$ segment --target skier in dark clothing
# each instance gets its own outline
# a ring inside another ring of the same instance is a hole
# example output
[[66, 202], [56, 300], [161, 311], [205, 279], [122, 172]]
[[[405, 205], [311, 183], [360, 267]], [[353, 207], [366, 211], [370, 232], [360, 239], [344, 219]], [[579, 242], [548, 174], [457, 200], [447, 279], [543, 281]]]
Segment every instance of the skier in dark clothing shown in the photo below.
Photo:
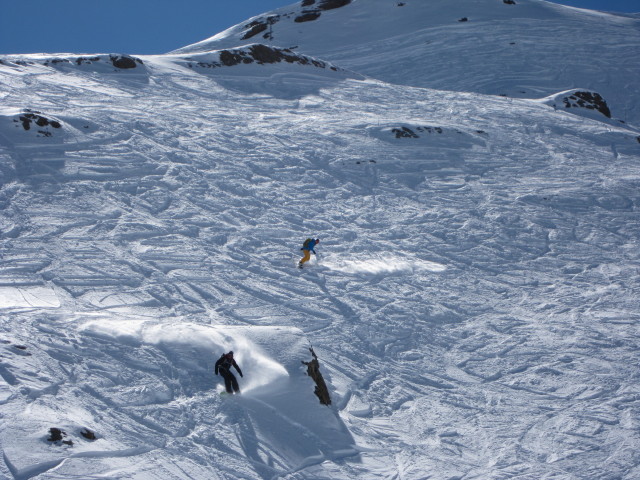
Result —
[[230, 394], [236, 393], [240, 393], [239, 386], [236, 377], [230, 370], [232, 366], [234, 367], [241, 377], [243, 377], [243, 373], [233, 357], [233, 351], [222, 355], [217, 361], [215, 365], [215, 373], [216, 375], [220, 374], [225, 380], [225, 384], [226, 392]]

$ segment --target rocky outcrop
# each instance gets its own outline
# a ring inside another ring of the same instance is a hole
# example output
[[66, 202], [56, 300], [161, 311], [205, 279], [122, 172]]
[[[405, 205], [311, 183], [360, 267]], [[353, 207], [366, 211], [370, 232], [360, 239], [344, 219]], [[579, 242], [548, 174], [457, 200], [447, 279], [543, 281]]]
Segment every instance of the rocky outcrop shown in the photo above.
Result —
[[109, 63], [114, 67], [122, 70], [135, 68], [143, 64], [143, 61], [139, 58], [123, 54], [111, 54], [109, 55], [81, 56], [79, 57], [55, 57], [46, 59], [43, 63], [46, 66], [54, 66], [67, 64], [80, 66], [105, 63]]
[[280, 21], [281, 17], [280, 15], [272, 15], [267, 17], [258, 19], [250, 23], [245, 26], [246, 31], [241, 38], [243, 40], [249, 39], [263, 32], [268, 31], [262, 36], [266, 39], [272, 39], [271, 31], [270, 27]]
[[38, 112], [33, 111], [29, 110], [25, 110], [25, 113], [19, 115], [19, 120], [13, 120], [16, 122], [20, 122], [25, 130], [30, 130], [33, 124], [38, 127], [45, 127], [50, 126], [57, 129], [62, 127], [59, 121], [49, 118]]
[[[74, 444], [73, 440], [68, 437], [67, 433], [63, 430], [57, 427], [53, 427], [49, 429], [49, 436], [47, 439], [47, 441], [55, 445], [62, 446], [62, 445], [73, 446]], [[88, 428], [82, 428], [79, 433], [85, 440], [93, 441], [97, 439], [96, 434]]]
[[[419, 138], [421, 137], [410, 128], [406, 126], [391, 129], [391, 132], [395, 134], [395, 138]], [[422, 133], [432, 134], [433, 133], [440, 134], [444, 133], [442, 127], [420, 126], [415, 128], [417, 132]]]
[[314, 392], [319, 399], [320, 403], [324, 405], [331, 405], [331, 400], [328, 388], [324, 379], [320, 371], [320, 366], [318, 358], [313, 349], [310, 346], [309, 351], [311, 352], [313, 359], [309, 362], [302, 361], [302, 364], [307, 365], [307, 373], [314, 381], [316, 385]]
[[303, 0], [301, 4], [302, 7], [312, 7], [314, 8], [302, 10], [301, 14], [295, 17], [295, 22], [299, 23], [311, 21], [318, 19], [323, 11], [339, 8], [350, 4], [352, 0], [317, 0]]
[[142, 65], [143, 61], [138, 58], [127, 55], [110, 55], [110, 60], [114, 67], [121, 69], [129, 69], [136, 68], [138, 64]]
[[329, 10], [339, 8], [350, 4], [352, 0], [318, 0], [316, 3], [316, 0], [303, 0], [300, 4], [304, 7], [314, 6], [318, 10]]
[[296, 54], [291, 50], [272, 47], [261, 44], [255, 44], [250, 46], [236, 49], [226, 50], [222, 50], [219, 54], [219, 61], [195, 61], [197, 57], [188, 59], [191, 61], [186, 65], [192, 68], [196, 67], [205, 68], [230, 67], [242, 64], [250, 64], [255, 63], [259, 65], [281, 63], [279, 62], [294, 63], [302, 65], [308, 65], [323, 69], [327, 68], [338, 72], [338, 68], [330, 64], [307, 56]]
[[322, 14], [318, 11], [307, 11], [298, 16], [294, 19], [295, 22], [300, 23], [317, 20], [321, 15]]
[[585, 109], [598, 111], [608, 118], [611, 118], [611, 112], [607, 104], [607, 103], [601, 95], [595, 92], [587, 91], [574, 91], [573, 93], [562, 98], [565, 108], [585, 108]]
[[97, 437], [95, 433], [89, 429], [87, 428], [82, 428], [80, 431], [80, 435], [82, 435], [85, 439], [90, 440], [92, 441], [97, 439]]
[[66, 432], [58, 428], [53, 427], [49, 429], [49, 436], [46, 441], [59, 445], [64, 445], [73, 446], [73, 440], [66, 440], [67, 436]]
[[13, 122], [19, 125], [15, 126], [20, 126], [26, 131], [35, 130], [39, 136], [49, 137], [53, 136], [54, 131], [62, 128], [62, 123], [58, 120], [51, 117], [47, 116], [40, 112], [27, 109], [13, 118]]
[[581, 88], [579, 89], [573, 89], [556, 93], [540, 100], [543, 103], [558, 110], [563, 108], [574, 114], [587, 116], [594, 118], [604, 115], [608, 119], [612, 119], [612, 113], [607, 102], [602, 95], [594, 91]]

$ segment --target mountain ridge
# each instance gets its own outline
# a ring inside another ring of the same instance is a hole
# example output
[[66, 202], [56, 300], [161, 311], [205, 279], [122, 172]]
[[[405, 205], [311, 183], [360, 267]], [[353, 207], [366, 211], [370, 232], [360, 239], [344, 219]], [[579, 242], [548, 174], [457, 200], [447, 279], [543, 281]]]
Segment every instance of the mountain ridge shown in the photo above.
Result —
[[[257, 23], [270, 29], [253, 34], [248, 40], [295, 48], [356, 72], [388, 82], [446, 90], [466, 91], [519, 98], [540, 98], [573, 88], [584, 88], [600, 93], [610, 104], [616, 118], [637, 123], [637, 99], [640, 95], [637, 84], [624, 81], [629, 75], [616, 76], [611, 73], [623, 69], [629, 72], [640, 70], [640, 64], [631, 52], [640, 49], [640, 25], [637, 18], [562, 6], [539, 0], [524, 0], [511, 4], [498, 0], [450, 2], [438, 1], [426, 2], [408, 1], [394, 2], [378, 1], [365, 2], [356, 1], [329, 11], [314, 22], [295, 23], [295, 17], [305, 10], [304, 2], [277, 10], [230, 28], [206, 40], [178, 49], [174, 54], [241, 45]], [[592, 83], [581, 84], [588, 77]]]

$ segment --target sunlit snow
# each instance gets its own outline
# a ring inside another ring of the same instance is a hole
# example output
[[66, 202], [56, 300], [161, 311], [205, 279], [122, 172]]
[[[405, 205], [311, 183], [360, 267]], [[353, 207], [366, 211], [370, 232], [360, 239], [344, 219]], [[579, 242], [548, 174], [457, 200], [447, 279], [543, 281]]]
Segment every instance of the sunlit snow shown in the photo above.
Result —
[[[637, 114], [640, 31], [637, 15], [612, 15], [568, 8], [536, 0], [385, 1], [319, 2], [298, 3], [250, 20], [198, 44], [159, 56], [47, 54], [2, 56], [0, 66], [0, 479], [94, 479], [321, 480], [640, 479], [640, 395], [638, 358], [640, 309], [640, 131]], [[231, 349], [243, 372], [240, 395], [228, 395], [213, 371], [217, 358]], [[332, 400], [322, 406], [307, 371], [315, 352]], [[306, 237], [321, 238], [316, 254], [302, 270], [296, 267]], [[309, 10], [344, 3], [342, 7], [309, 14]]]

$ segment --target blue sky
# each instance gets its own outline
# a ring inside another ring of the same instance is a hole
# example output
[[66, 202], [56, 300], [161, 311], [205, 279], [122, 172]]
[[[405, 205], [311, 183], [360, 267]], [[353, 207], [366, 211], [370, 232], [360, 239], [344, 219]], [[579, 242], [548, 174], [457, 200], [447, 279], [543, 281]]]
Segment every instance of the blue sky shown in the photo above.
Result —
[[[279, 7], [299, 3], [291, 0], [189, 0], [182, 2], [171, 0], [28, 0], [16, 1], [0, 0], [0, 54], [15, 53], [113, 53], [148, 54], [163, 53], [207, 38], [249, 18]], [[556, 3], [586, 8], [626, 12], [640, 12], [639, 0], [557, 0]]]

